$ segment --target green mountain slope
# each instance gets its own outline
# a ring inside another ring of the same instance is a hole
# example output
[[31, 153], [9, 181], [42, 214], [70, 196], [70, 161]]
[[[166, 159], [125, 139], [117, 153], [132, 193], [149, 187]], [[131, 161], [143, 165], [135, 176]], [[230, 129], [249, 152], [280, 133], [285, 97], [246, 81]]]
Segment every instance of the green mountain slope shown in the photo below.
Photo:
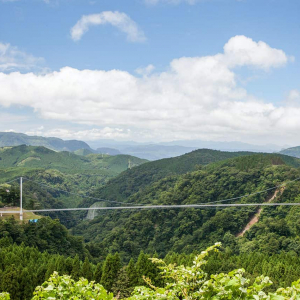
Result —
[[296, 146], [298, 147], [294, 147], [282, 150], [282, 151], [279, 152], [282, 154], [287, 155], [295, 157], [300, 158], [300, 146]]
[[81, 171], [90, 171], [87, 173], [92, 173], [92, 171], [98, 171], [101, 169], [119, 173], [128, 168], [129, 160], [132, 166], [138, 165], [147, 161], [127, 155], [114, 156], [91, 154], [84, 156], [80, 156], [67, 151], [57, 152], [44, 147], [20, 145], [22, 146], [0, 148], [0, 168], [20, 167], [29, 168], [34, 168], [55, 169], [63, 172], [70, 173]]
[[75, 150], [73, 153], [77, 155], [85, 156], [93, 153], [94, 152], [88, 149], [77, 149], [79, 150]]
[[[249, 152], [227, 152], [205, 149], [200, 149], [178, 157], [164, 159], [147, 163], [139, 166], [139, 167], [130, 169], [108, 182], [101, 190], [97, 191], [97, 195], [103, 198], [111, 200], [124, 201], [131, 195], [143, 189], [152, 183], [169, 176], [184, 174], [196, 170], [201, 165], [206, 165], [210, 163], [240, 156], [249, 155]], [[85, 201], [82, 205], [91, 205], [91, 201]]]
[[[108, 251], [119, 251], [126, 257], [138, 255], [141, 249], [151, 252], [157, 251], [159, 255], [165, 255], [169, 250], [188, 253], [205, 247], [210, 244], [220, 241], [238, 249], [238, 241], [244, 240], [240, 247], [244, 251], [248, 251], [245, 245], [249, 244], [252, 250], [267, 247], [266, 237], [272, 232], [271, 237], [278, 241], [276, 251], [283, 249], [288, 249], [288, 245], [293, 242], [300, 246], [297, 236], [296, 223], [288, 221], [293, 215], [291, 211], [298, 208], [271, 207], [263, 209], [260, 220], [257, 226], [262, 226], [264, 230], [258, 230], [260, 236], [259, 241], [252, 235], [253, 242], [249, 238], [256, 227], [247, 232], [244, 238], [234, 238], [238, 233], [242, 231], [257, 211], [259, 207], [248, 207], [244, 208], [227, 208], [148, 210], [108, 211], [99, 213], [98, 217], [91, 221], [85, 221], [73, 229], [73, 233], [83, 235], [87, 241], [99, 242], [101, 249], [108, 249]], [[300, 171], [292, 166], [299, 166], [299, 160], [281, 155], [265, 154], [254, 155], [229, 159], [219, 163], [212, 164], [190, 173], [168, 177], [154, 182], [138, 192], [130, 194], [125, 201], [129, 202], [147, 204], [186, 204], [207, 203], [240, 196], [271, 188], [286, 181], [300, 177]], [[288, 185], [281, 195], [279, 192], [276, 202], [283, 201], [294, 202], [299, 200], [300, 189], [299, 182]], [[257, 202], [263, 202], [273, 195], [275, 190], [271, 190], [267, 193], [260, 193], [255, 196], [239, 199], [238, 203]], [[297, 209], [296, 217], [300, 213]], [[268, 226], [264, 222], [273, 225]], [[280, 227], [284, 229], [280, 232]], [[289, 236], [284, 235], [288, 232]]]
[[[0, 148], [0, 184], [22, 176], [24, 177], [24, 194], [28, 201], [25, 201], [25, 207], [31, 201], [39, 202], [40, 208], [46, 208], [75, 207], [83, 199], [79, 196], [75, 194], [84, 195], [103, 185], [107, 180], [116, 176], [130, 166], [137, 166], [147, 161], [126, 155], [113, 156], [92, 154], [85, 156], [81, 156], [68, 152], [58, 152], [42, 147], [30, 146], [20, 145], [22, 146]], [[71, 194], [63, 193], [68, 190]], [[28, 181], [27, 179], [33, 180], [34, 182]]]
[[57, 138], [52, 137], [48, 138], [39, 136], [29, 136], [25, 134], [12, 132], [0, 132], [0, 147], [13, 146], [26, 145], [37, 146], [41, 146], [58, 151], [74, 151], [80, 149], [87, 149], [91, 150], [90, 146], [83, 141], [73, 140], [67, 140], [67, 141]]

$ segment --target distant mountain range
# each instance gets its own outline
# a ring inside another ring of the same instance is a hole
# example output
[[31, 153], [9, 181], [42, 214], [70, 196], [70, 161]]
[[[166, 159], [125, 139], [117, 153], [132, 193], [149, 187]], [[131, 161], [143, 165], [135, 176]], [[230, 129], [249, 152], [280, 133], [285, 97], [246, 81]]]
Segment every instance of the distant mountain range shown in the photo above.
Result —
[[52, 150], [59, 151], [67, 151], [71, 152], [75, 151], [79, 149], [87, 149], [93, 151], [88, 144], [82, 141], [74, 140], [63, 140], [58, 138], [50, 137], [33, 136], [29, 136], [25, 134], [12, 132], [0, 132], [0, 147], [11, 146], [18, 146], [23, 144], [33, 146], [43, 146]]
[[169, 158], [182, 155], [198, 149], [208, 149], [233, 152], [242, 151], [272, 153], [281, 151], [283, 147], [271, 144], [265, 145], [256, 145], [240, 142], [219, 142], [195, 140], [183, 140], [161, 143], [138, 143], [133, 141], [129, 141], [100, 140], [89, 143], [91, 147], [96, 148], [100, 145], [102, 147], [106, 147], [118, 149], [121, 153], [131, 155], [150, 160], [156, 160], [164, 158]]
[[283, 151], [281, 146], [271, 144], [267, 145], [255, 145], [239, 142], [219, 142], [195, 140], [183, 140], [161, 143], [139, 143], [132, 141], [119, 141], [104, 139], [87, 143], [83, 141], [75, 140], [63, 140], [58, 138], [35, 136], [30, 136], [21, 133], [7, 132], [0, 132], [0, 147], [7, 146], [16, 146], [24, 144], [34, 146], [42, 146], [57, 151], [66, 151], [73, 152], [78, 155], [85, 156], [93, 153], [97, 154], [118, 155], [123, 154], [135, 156], [142, 159], [155, 160], [174, 157], [182, 155], [198, 149], [209, 149], [232, 152], [237, 151], [263, 152], [268, 153], [279, 152], [283, 154], [291, 155], [297, 157], [297, 146]]

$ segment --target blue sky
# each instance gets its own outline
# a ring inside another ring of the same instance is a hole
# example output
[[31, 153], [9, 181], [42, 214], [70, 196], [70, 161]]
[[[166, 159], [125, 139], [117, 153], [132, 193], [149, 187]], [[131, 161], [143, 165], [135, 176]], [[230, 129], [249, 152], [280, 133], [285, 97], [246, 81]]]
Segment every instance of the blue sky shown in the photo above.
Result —
[[[48, 136], [53, 135], [64, 138], [78, 138], [88, 140], [107, 138], [147, 141], [164, 141], [178, 139], [196, 139], [230, 141], [235, 140], [254, 143], [300, 144], [300, 81], [300, 2], [296, 0], [243, 0], [170, 1], [122, 0], [51, 0], [47, 2], [39, 0], [0, 1], [0, 44], [5, 51], [0, 49], [0, 85], [1, 131], [12, 130]], [[80, 35], [77, 41], [70, 31], [79, 22], [78, 28], [82, 31], [83, 15], [87, 16], [88, 30]], [[98, 25], [90, 18], [91, 14], [97, 19]], [[230, 43], [227, 53], [222, 48]], [[149, 66], [147, 70], [140, 70]]]

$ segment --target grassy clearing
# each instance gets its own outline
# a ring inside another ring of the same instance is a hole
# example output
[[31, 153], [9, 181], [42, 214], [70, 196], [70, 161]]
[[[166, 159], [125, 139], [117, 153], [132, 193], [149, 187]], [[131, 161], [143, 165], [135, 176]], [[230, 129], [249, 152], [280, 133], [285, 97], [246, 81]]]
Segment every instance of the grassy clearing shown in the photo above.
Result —
[[[4, 208], [0, 208], [0, 211], [15, 211], [16, 213], [11, 214], [3, 213], [2, 216], [0, 214], [0, 219], [3, 220], [10, 218], [12, 215], [16, 220], [20, 220], [20, 213], [19, 215], [20, 208], [18, 207], [6, 207]], [[34, 219], [39, 219], [43, 217], [35, 214], [36, 213], [31, 212], [27, 212], [27, 211], [23, 209], [23, 219], [24, 221], [28, 221]]]

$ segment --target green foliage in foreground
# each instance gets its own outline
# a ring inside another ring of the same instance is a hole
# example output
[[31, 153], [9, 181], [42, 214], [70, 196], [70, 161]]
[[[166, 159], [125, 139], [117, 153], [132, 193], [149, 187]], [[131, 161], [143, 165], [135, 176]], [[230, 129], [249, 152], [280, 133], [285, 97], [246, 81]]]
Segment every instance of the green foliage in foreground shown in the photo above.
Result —
[[[153, 285], [150, 279], [143, 277], [149, 287], [141, 286], [136, 288], [128, 300], [153, 300], [157, 299], [176, 300], [225, 300], [229, 299], [252, 300], [258, 300], [262, 299], [269, 300], [300, 300], [300, 280], [292, 283], [291, 287], [284, 288], [280, 288], [275, 292], [267, 292], [267, 288], [273, 284], [269, 278], [262, 275], [257, 277], [252, 281], [244, 276], [244, 269], [237, 269], [228, 273], [213, 274], [210, 276], [202, 269], [207, 262], [206, 259], [211, 251], [218, 251], [217, 249], [221, 244], [217, 243], [196, 256], [191, 266], [187, 266], [172, 264], [166, 264], [163, 260], [155, 258], [151, 259], [153, 263], [160, 265], [161, 273], [165, 280], [165, 287], [158, 288]], [[94, 282], [88, 282], [87, 279], [81, 278], [77, 281], [73, 280], [70, 276], [59, 276], [57, 272], [54, 272], [50, 279], [36, 288], [32, 300], [55, 299], [59, 299], [63, 300], [70, 299], [76, 300], [95, 299], [101, 300], [126, 299], [121, 297], [119, 292], [114, 299], [112, 293], [108, 293], [103, 286]], [[10, 300], [8, 294], [2, 292], [0, 299]]]
[[300, 299], [300, 280], [292, 284], [292, 287], [285, 288], [280, 288], [274, 293], [268, 293], [263, 290], [272, 285], [270, 278], [262, 275], [258, 277], [252, 282], [243, 276], [245, 271], [244, 269], [238, 269], [228, 273], [213, 274], [209, 277], [207, 273], [203, 271], [203, 267], [206, 263], [205, 259], [211, 251], [215, 250], [221, 244], [217, 243], [196, 256], [192, 266], [188, 267], [171, 264], [167, 265], [163, 260], [157, 259], [152, 259], [153, 262], [159, 264], [163, 275], [167, 282], [164, 288], [157, 288], [153, 286], [149, 280], [145, 278], [145, 281], [149, 284], [150, 288], [144, 287], [135, 288], [134, 295], [128, 299], [135, 300], [149, 300], [160, 299], [179, 300], [183, 299], [190, 300], [228, 299], [243, 299], [247, 300], [254, 299], [256, 300], [261, 299], [278, 300], [293, 299]]
[[81, 278], [77, 282], [73, 280], [70, 276], [59, 276], [56, 271], [50, 278], [50, 279], [41, 286], [37, 287], [34, 293], [32, 300], [53, 299], [57, 299], [66, 300], [70, 299], [75, 300], [86, 300], [90, 299], [99, 300], [109, 300], [113, 299], [113, 294], [106, 291], [102, 285], [91, 282], [89, 283], [87, 279]]

